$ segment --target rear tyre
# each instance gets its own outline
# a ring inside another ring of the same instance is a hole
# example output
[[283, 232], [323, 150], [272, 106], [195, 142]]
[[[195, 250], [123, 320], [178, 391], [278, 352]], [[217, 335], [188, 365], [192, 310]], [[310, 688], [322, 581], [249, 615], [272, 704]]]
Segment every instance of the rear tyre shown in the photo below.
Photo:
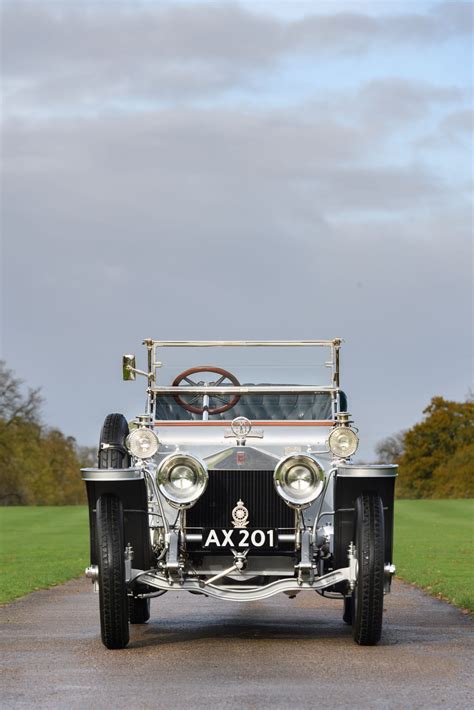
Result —
[[108, 649], [122, 649], [128, 644], [129, 634], [127, 592], [125, 577], [124, 545], [123, 532], [123, 514], [121, 501], [114, 496], [106, 494], [100, 497], [97, 502], [97, 554], [99, 573], [99, 595], [101, 634], [103, 643]]
[[355, 542], [358, 565], [358, 577], [352, 596], [352, 612], [353, 634], [354, 640], [360, 645], [376, 645], [380, 639], [382, 628], [384, 589], [384, 515], [382, 502], [379, 496], [372, 493], [360, 495], [356, 502], [355, 513]]
[[131, 624], [144, 624], [149, 620], [150, 616], [150, 599], [140, 599], [129, 597], [129, 619]]

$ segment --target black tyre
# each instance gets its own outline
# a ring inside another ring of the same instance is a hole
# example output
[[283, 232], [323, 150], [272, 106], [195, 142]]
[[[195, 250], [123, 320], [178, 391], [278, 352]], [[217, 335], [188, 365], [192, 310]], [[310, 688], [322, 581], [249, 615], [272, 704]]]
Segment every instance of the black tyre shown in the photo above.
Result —
[[149, 620], [150, 616], [150, 599], [140, 599], [129, 597], [129, 619], [131, 624], [144, 624]]
[[[125, 440], [129, 433], [129, 427], [126, 419], [121, 413], [113, 413], [106, 416], [101, 432], [98, 456], [99, 468], [122, 468], [130, 466], [130, 456], [125, 447]], [[141, 600], [128, 597], [129, 609], [129, 615], [130, 623], [135, 624], [139, 624], [146, 623], [150, 617], [150, 599]]]
[[352, 612], [353, 634], [354, 640], [360, 645], [376, 645], [380, 639], [382, 628], [384, 589], [384, 515], [382, 502], [379, 496], [371, 493], [360, 495], [356, 502], [355, 513], [355, 531], [354, 536], [358, 565], [358, 578], [352, 597]]
[[98, 456], [98, 462], [99, 468], [122, 468], [130, 466], [130, 457], [125, 447], [125, 440], [129, 433], [129, 429], [127, 421], [123, 415], [118, 413], [113, 413], [106, 416], [101, 432]]
[[352, 597], [345, 597], [344, 600], [344, 604], [343, 619], [344, 623], [349, 624], [347, 625], [352, 625], [352, 612], [353, 602]]
[[113, 495], [103, 495], [98, 499], [96, 509], [97, 521], [97, 555], [99, 571], [99, 594], [101, 633], [103, 643], [109, 649], [117, 649], [124, 648], [129, 642], [129, 633], [127, 591], [125, 580], [124, 545], [123, 532], [123, 514], [121, 501]]

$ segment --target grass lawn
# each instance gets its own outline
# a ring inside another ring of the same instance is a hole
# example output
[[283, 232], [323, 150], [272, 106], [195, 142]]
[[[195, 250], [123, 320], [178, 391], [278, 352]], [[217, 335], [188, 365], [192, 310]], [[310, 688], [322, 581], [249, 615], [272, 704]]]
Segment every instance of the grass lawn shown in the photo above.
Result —
[[[423, 588], [433, 595], [441, 595], [457, 605], [474, 611], [474, 551], [473, 540], [474, 518], [474, 500], [396, 501], [395, 528], [395, 561], [398, 576]], [[6, 602], [40, 588], [49, 587], [80, 575], [89, 563], [88, 542], [88, 519], [87, 508], [83, 506], [71, 507], [0, 507], [0, 566], [2, 573], [0, 588], [0, 602]]]
[[423, 588], [432, 595], [444, 597], [458, 606], [474, 611], [474, 500], [402, 500], [396, 502], [395, 515], [395, 546], [394, 559], [398, 576]]
[[1, 571], [0, 594], [0, 602], [6, 602], [37, 589], [49, 587], [80, 575], [89, 563], [88, 534], [88, 512], [86, 506], [43, 507], [0, 507], [0, 567]]

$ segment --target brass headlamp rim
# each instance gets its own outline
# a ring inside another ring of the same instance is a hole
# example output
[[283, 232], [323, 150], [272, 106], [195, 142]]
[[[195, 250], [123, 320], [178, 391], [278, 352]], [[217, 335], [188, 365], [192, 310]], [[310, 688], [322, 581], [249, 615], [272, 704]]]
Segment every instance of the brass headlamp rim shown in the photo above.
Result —
[[340, 412], [336, 412], [334, 416], [335, 422], [334, 427], [350, 427], [353, 422], [351, 418], [351, 414], [345, 410]]
[[[136, 458], [142, 460], [147, 460], [153, 458], [159, 449], [160, 441], [157, 435], [151, 427], [143, 425], [139, 425], [132, 428], [131, 429], [125, 440], [125, 445], [130, 454]], [[134, 439], [143, 431], [145, 431], [153, 435], [153, 438], [155, 442], [152, 452], [146, 455], [139, 455], [133, 450], [131, 445]]]

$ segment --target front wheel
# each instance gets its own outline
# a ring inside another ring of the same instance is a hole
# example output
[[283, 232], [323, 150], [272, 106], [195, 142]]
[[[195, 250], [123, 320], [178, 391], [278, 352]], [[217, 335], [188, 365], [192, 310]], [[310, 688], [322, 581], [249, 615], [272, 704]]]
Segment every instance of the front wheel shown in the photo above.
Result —
[[352, 597], [345, 596], [344, 599], [343, 622], [349, 625], [352, 625], [352, 618], [353, 604]]
[[103, 644], [109, 649], [120, 649], [125, 647], [129, 640], [129, 625], [127, 591], [125, 577], [123, 522], [123, 513], [121, 501], [113, 495], [103, 495], [98, 499], [96, 508], [97, 522], [97, 553], [99, 572], [99, 596], [101, 633]]
[[366, 493], [357, 498], [355, 510], [355, 528], [354, 535], [358, 567], [358, 577], [352, 596], [352, 619], [354, 640], [360, 645], [376, 645], [380, 639], [382, 628], [384, 589], [384, 517], [383, 506], [380, 496], [372, 493]]

